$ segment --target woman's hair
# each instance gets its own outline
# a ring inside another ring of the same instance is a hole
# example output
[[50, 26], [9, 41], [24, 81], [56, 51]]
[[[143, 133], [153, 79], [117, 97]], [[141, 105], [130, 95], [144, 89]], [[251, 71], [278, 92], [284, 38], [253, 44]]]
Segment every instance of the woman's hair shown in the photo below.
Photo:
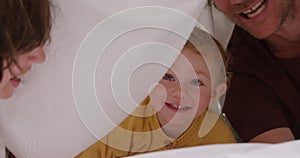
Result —
[[[50, 39], [51, 19], [51, 10], [50, 12], [51, 5], [48, 0], [1, 0], [0, 3], [0, 81], [1, 81], [4, 69], [9, 68], [11, 64], [16, 63], [14, 58], [18, 55], [30, 52], [35, 48], [39, 46], [44, 45]], [[6, 63], [4, 66], [4, 62]]]

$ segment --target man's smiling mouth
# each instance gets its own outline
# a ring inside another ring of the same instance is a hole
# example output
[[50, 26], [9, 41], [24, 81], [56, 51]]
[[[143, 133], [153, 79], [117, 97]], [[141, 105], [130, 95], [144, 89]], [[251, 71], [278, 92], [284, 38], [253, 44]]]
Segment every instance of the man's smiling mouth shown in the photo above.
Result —
[[251, 8], [241, 13], [242, 16], [248, 19], [254, 18], [255, 17], [264, 11], [264, 8], [265, 10], [267, 0], [262, 0], [260, 1], [255, 5]]

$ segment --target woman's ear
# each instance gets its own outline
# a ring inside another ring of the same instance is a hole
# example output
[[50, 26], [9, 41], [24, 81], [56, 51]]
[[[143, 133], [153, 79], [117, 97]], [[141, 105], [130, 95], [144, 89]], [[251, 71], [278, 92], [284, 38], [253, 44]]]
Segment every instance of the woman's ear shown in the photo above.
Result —
[[213, 90], [212, 98], [211, 99], [212, 101], [216, 101], [220, 99], [219, 98], [226, 92], [226, 89], [227, 87], [225, 83], [220, 83], [222, 84], [217, 85]]

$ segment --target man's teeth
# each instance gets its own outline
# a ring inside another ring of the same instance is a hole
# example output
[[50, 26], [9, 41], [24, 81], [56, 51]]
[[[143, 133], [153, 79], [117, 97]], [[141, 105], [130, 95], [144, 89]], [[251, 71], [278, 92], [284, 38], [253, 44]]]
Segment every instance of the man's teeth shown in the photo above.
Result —
[[247, 14], [248, 14], [254, 11], [259, 7], [260, 7], [263, 2], [263, 0], [262, 0], [255, 5], [255, 6], [244, 12], [242, 13]]
[[184, 110], [189, 109], [189, 107], [181, 105], [171, 104], [166, 104], [169, 106], [175, 109]]
[[248, 18], [252, 18], [258, 15], [265, 9], [264, 0], [262, 0], [259, 2], [253, 7], [242, 13]]

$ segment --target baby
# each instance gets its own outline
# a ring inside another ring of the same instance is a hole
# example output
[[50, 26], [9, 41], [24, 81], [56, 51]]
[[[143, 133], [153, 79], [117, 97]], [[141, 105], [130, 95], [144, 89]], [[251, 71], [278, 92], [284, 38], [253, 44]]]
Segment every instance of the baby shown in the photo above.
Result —
[[151, 91], [149, 96], [142, 102], [140, 106], [117, 127], [102, 139], [87, 149], [77, 156], [79, 158], [97, 158], [120, 157], [156, 151], [209, 144], [224, 143], [235, 143], [237, 140], [231, 127], [226, 120], [224, 116], [220, 115], [219, 97], [226, 91], [226, 75], [224, 66], [219, 49], [214, 41], [209, 34], [197, 28], [195, 28], [192, 34], [174, 63], [164, 75], [156, 87]]

